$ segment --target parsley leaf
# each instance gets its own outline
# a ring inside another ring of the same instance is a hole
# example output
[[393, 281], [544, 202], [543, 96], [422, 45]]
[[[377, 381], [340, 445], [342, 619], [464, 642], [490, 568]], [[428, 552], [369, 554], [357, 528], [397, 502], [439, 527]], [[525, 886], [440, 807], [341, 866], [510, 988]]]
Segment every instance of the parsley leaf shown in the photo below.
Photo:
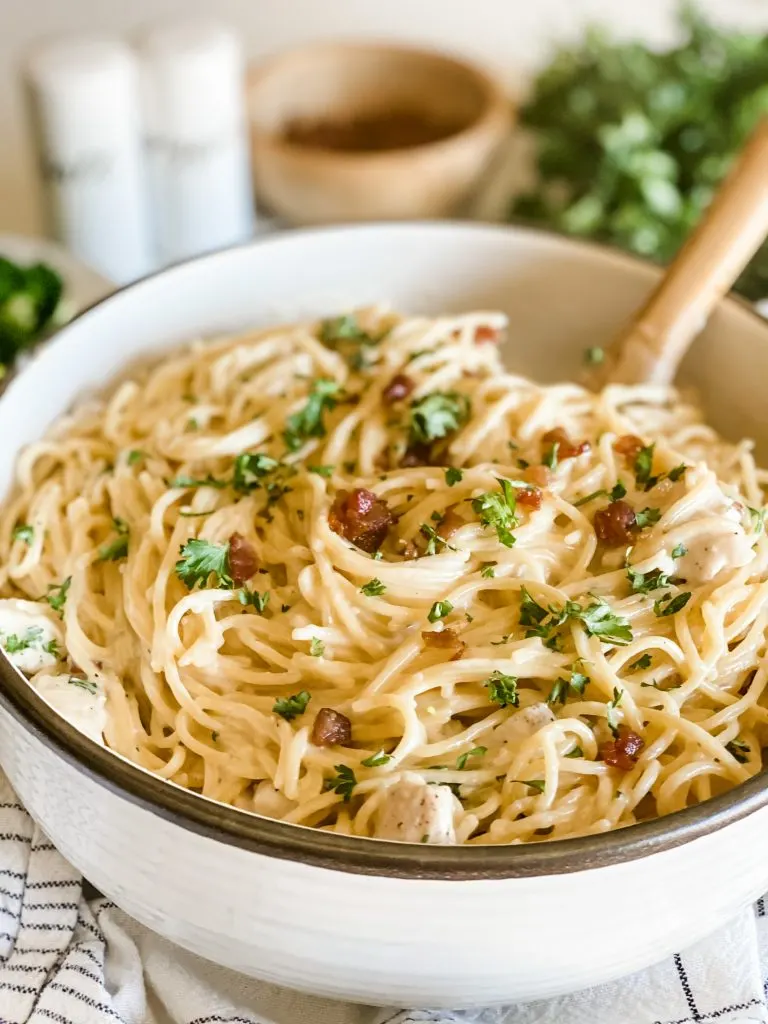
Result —
[[685, 464], [680, 464], [667, 473], [666, 475], [669, 480], [676, 483], [684, 474], [688, 468]]
[[558, 454], [561, 442], [557, 441], [552, 443], [545, 453], [541, 463], [553, 471], [558, 467]]
[[657, 508], [646, 508], [635, 513], [636, 526], [641, 529], [655, 524], [661, 519], [661, 511]]
[[57, 640], [54, 638], [44, 644], [42, 650], [56, 658], [62, 659], [61, 651]]
[[220, 545], [201, 539], [190, 539], [180, 549], [181, 558], [176, 562], [175, 569], [177, 575], [190, 590], [207, 583], [211, 576], [215, 577], [214, 585], [219, 588], [232, 588], [233, 582], [230, 574], [229, 559], [229, 543]]
[[537, 627], [546, 619], [549, 613], [546, 608], [539, 604], [532, 597], [525, 586], [522, 586], [520, 590], [521, 598], [520, 625], [530, 627]]
[[330, 478], [335, 470], [335, 465], [307, 465], [308, 472], [318, 475], [324, 478]]
[[283, 435], [286, 445], [290, 451], [297, 451], [307, 439], [325, 436], [326, 431], [323, 419], [324, 412], [333, 410], [337, 405], [336, 397], [341, 388], [340, 384], [333, 379], [321, 377], [313, 380], [305, 407], [288, 417]]
[[239, 602], [245, 606], [253, 606], [259, 614], [263, 614], [270, 600], [270, 592], [266, 591], [262, 594], [256, 591], [251, 591], [246, 584], [238, 590], [237, 594]]
[[352, 342], [357, 344], [373, 346], [379, 342], [380, 338], [375, 338], [360, 327], [357, 318], [354, 314], [347, 314], [321, 321], [319, 333], [319, 339], [326, 345], [330, 347], [336, 347], [339, 342]]
[[768, 511], [764, 508], [756, 509], [758, 508], [748, 507], [748, 512], [750, 516], [753, 533], [759, 533], [763, 531], [765, 527], [766, 512]]
[[247, 493], [261, 486], [261, 481], [280, 467], [281, 463], [277, 460], [263, 453], [242, 453], [234, 459], [232, 487], [239, 493]]
[[94, 695], [98, 692], [98, 687], [97, 683], [89, 679], [70, 676], [68, 679], [68, 684], [71, 685], [76, 686], [87, 691], [89, 694]]
[[356, 777], [352, 769], [348, 766], [343, 764], [333, 766], [337, 775], [330, 779], [326, 779], [324, 787], [326, 791], [333, 791], [343, 797], [344, 802], [348, 802], [351, 798], [352, 792], [357, 783]]
[[307, 690], [303, 690], [287, 698], [278, 698], [273, 705], [272, 711], [287, 721], [291, 721], [297, 717], [304, 713], [311, 698], [311, 694]]
[[463, 480], [463, 472], [460, 468], [450, 467], [445, 470], [444, 476], [447, 486], [452, 487]]
[[495, 567], [496, 563], [488, 563], [483, 566], [481, 570], [481, 577], [486, 578], [495, 578]]
[[662, 617], [674, 615], [686, 606], [692, 595], [690, 592], [685, 592], [672, 597], [669, 593], [654, 602], [654, 612], [658, 617]]
[[2, 641], [2, 645], [9, 654], [19, 653], [33, 646], [39, 641], [43, 634], [43, 629], [40, 627], [29, 627], [23, 635], [14, 634], [10, 634], [4, 637]]
[[373, 768], [381, 766], [387, 763], [392, 759], [391, 755], [387, 754], [383, 751], [380, 751], [361, 761], [362, 766]]
[[480, 517], [481, 526], [495, 528], [499, 540], [505, 547], [512, 547], [516, 540], [511, 530], [519, 524], [516, 515], [516, 492], [511, 482], [507, 479], [497, 478], [499, 492], [487, 492], [472, 500], [471, 504], [474, 512]]
[[543, 793], [546, 785], [545, 780], [537, 779], [532, 780], [517, 780], [523, 784], [539, 792], [539, 793]]
[[636, 593], [647, 594], [657, 589], [669, 586], [673, 579], [670, 575], [666, 574], [660, 569], [654, 569], [646, 573], [642, 573], [633, 569], [628, 564], [626, 568], [627, 577], [631, 585], [632, 591]]
[[462, 770], [466, 767], [467, 760], [471, 757], [481, 756], [488, 752], [486, 746], [475, 746], [473, 749], [458, 756], [456, 763], [456, 767], [458, 770]]
[[420, 532], [428, 541], [425, 553], [427, 556], [435, 555], [440, 548], [447, 548], [455, 552], [456, 549], [445, 540], [433, 527], [426, 523], [420, 525]]
[[187, 489], [203, 487], [210, 487], [218, 489], [224, 489], [227, 485], [227, 481], [216, 479], [210, 473], [204, 478], [194, 478], [181, 475], [167, 481], [168, 488], [176, 488]]
[[607, 702], [606, 721], [614, 737], [618, 735], [618, 722], [614, 712], [620, 705], [624, 695], [624, 691], [614, 687], [613, 692], [613, 697], [611, 701]]
[[584, 361], [587, 366], [596, 366], [602, 364], [605, 359], [605, 352], [603, 348], [598, 346], [593, 346], [587, 348], [584, 352]]
[[633, 663], [629, 665], [629, 670], [645, 670], [651, 667], [652, 659], [650, 653], [645, 653]]
[[672, 559], [677, 559], [684, 556], [688, 550], [684, 544], [680, 543], [673, 548], [671, 555]]
[[637, 454], [634, 461], [635, 482], [638, 489], [647, 491], [653, 488], [658, 481], [658, 477], [651, 474], [655, 449], [655, 443], [640, 449]]
[[573, 749], [563, 756], [569, 758], [580, 758], [584, 756], [582, 748], [577, 744]]
[[322, 657], [325, 652], [325, 644], [319, 637], [312, 637], [310, 641], [310, 655], [313, 657]]
[[559, 703], [565, 705], [569, 689], [578, 695], [582, 695], [589, 681], [589, 677], [582, 673], [573, 670], [569, 680], [559, 676], [554, 683], [547, 698], [547, 703], [552, 704]]
[[127, 453], [127, 466], [132, 466], [146, 458], [146, 453], [141, 450], [132, 450]]
[[68, 591], [72, 581], [72, 576], [65, 579], [61, 584], [52, 584], [47, 587], [48, 592], [45, 598], [51, 608], [63, 617], [63, 611], [67, 598]]
[[633, 638], [631, 628], [627, 620], [613, 612], [608, 604], [603, 599], [597, 599], [585, 609], [572, 602], [568, 602], [566, 606], [569, 616], [581, 621], [589, 635], [596, 636], [605, 642], [617, 645], [621, 645], [631, 642]]
[[727, 743], [725, 749], [740, 763], [747, 763], [751, 751], [749, 745], [743, 741], [737, 738]]
[[429, 622], [433, 623], [447, 616], [453, 610], [453, 606], [451, 602], [447, 600], [434, 602], [427, 616]]
[[625, 497], [627, 492], [625, 487], [621, 480], [618, 480], [610, 492], [604, 489], [596, 490], [574, 502], [574, 507], [580, 507], [602, 496], [609, 496], [612, 503]]
[[498, 704], [502, 707], [510, 706], [519, 707], [519, 696], [517, 690], [517, 677], [495, 670], [489, 678], [481, 684], [488, 688], [489, 701]]
[[467, 396], [454, 392], [434, 392], [412, 402], [410, 409], [410, 445], [429, 443], [437, 439], [443, 438], [459, 429], [468, 419], [471, 406]]
[[13, 530], [12, 537], [13, 541], [19, 541], [31, 545], [34, 538], [34, 528], [28, 524], [20, 524]]
[[377, 578], [373, 578], [361, 587], [360, 590], [362, 594], [368, 597], [381, 596], [386, 590], [386, 586]]
[[127, 556], [129, 540], [129, 529], [125, 521], [119, 518], [114, 518], [113, 521], [114, 528], [118, 535], [117, 539], [99, 549], [98, 561], [115, 561]]

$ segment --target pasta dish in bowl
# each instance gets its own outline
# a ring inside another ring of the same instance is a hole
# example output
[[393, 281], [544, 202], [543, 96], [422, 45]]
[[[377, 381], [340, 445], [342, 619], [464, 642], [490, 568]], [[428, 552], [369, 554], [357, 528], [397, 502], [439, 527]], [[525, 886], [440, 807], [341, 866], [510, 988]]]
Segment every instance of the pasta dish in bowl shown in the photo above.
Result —
[[768, 709], [764, 701], [767, 566], [762, 483], [748, 444], [727, 445], [670, 388], [613, 386], [596, 396], [571, 383], [543, 387], [505, 371], [498, 352], [506, 317], [482, 312], [428, 319], [367, 309], [328, 319], [195, 343], [74, 411], [20, 457], [17, 492], [3, 510], [0, 644], [38, 693], [86, 734], [170, 781], [241, 809], [346, 834], [424, 843], [529, 843], [606, 831], [703, 801], [759, 772]]
[[180, 265], [124, 289], [77, 317], [31, 358], [0, 394], [0, 761], [20, 799], [63, 855], [127, 913], [191, 951], [273, 983], [373, 1005], [452, 1007], [542, 998], [628, 974], [693, 943], [768, 888], [768, 797], [763, 776], [766, 549], [761, 445], [768, 439], [762, 381], [768, 376], [768, 329], [750, 309], [725, 301], [692, 351], [680, 389], [611, 387], [596, 396], [574, 383], [585, 348], [591, 357], [656, 281], [658, 271], [625, 256], [532, 232], [469, 225], [417, 224], [342, 228], [287, 234]]

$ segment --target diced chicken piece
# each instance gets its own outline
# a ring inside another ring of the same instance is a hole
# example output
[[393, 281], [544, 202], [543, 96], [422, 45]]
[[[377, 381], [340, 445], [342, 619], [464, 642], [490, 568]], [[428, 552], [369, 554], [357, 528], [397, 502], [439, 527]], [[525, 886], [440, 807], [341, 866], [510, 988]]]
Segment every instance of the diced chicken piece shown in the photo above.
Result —
[[288, 798], [280, 791], [276, 789], [269, 780], [263, 780], [256, 785], [251, 805], [247, 808], [259, 814], [272, 818], [281, 819], [296, 807], [296, 803]]
[[389, 788], [378, 811], [375, 834], [378, 838], [417, 843], [427, 843], [444, 845], [456, 843], [453, 819], [454, 811], [454, 799], [451, 790], [446, 786], [428, 784], [417, 777], [403, 779]]
[[723, 570], [739, 568], [749, 563], [754, 557], [752, 546], [753, 540], [747, 536], [741, 526], [724, 521], [721, 529], [716, 526], [703, 532], [687, 542], [687, 553], [677, 560], [676, 573], [689, 584], [694, 586], [711, 581]]
[[495, 729], [493, 735], [495, 739], [505, 744], [512, 744], [516, 746], [548, 724], [555, 720], [555, 716], [550, 707], [545, 703], [539, 702], [523, 708], [511, 715], [508, 719]]
[[17, 668], [28, 676], [57, 664], [63, 651], [63, 635], [59, 624], [50, 609], [38, 602], [18, 599], [0, 599], [0, 645], [9, 659]]
[[40, 673], [29, 681], [43, 699], [68, 722], [94, 741], [101, 743], [106, 722], [105, 696], [98, 683], [68, 675]]

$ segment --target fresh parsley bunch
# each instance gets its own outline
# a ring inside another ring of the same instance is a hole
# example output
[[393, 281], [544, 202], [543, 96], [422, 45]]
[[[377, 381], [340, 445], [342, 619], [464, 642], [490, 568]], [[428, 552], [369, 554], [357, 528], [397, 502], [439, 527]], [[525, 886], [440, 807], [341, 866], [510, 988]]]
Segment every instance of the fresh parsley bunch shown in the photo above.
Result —
[[[538, 140], [537, 187], [513, 203], [512, 217], [556, 228], [568, 234], [598, 239], [661, 262], [669, 261], [700, 218], [746, 137], [768, 109], [768, 36], [722, 30], [706, 22], [691, 6], [680, 10], [682, 44], [666, 52], [654, 52], [639, 43], [615, 43], [594, 29], [576, 49], [562, 49], [535, 82], [531, 97], [522, 110], [522, 123], [535, 130]], [[753, 300], [768, 294], [768, 246], [763, 246], [737, 283], [737, 289]]]
[[61, 302], [63, 287], [62, 278], [46, 264], [38, 263], [25, 268], [0, 255], [0, 377], [4, 368], [11, 365], [20, 351], [31, 345], [56, 325], [61, 314]]

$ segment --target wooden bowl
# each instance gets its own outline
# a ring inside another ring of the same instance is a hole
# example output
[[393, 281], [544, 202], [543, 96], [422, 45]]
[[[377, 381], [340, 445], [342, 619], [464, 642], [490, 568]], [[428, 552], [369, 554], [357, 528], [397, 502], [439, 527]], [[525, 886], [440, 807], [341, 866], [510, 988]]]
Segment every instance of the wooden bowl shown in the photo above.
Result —
[[[321, 43], [280, 55], [251, 72], [248, 84], [254, 180], [258, 196], [280, 216], [295, 224], [316, 224], [339, 221], [444, 217], [456, 213], [509, 133], [513, 106], [497, 82], [483, 71], [461, 60], [438, 53], [399, 45], [354, 43]], [[354, 151], [290, 140], [286, 135], [294, 125], [344, 125], [361, 118], [411, 113], [444, 128], [444, 138], [396, 148]]]

